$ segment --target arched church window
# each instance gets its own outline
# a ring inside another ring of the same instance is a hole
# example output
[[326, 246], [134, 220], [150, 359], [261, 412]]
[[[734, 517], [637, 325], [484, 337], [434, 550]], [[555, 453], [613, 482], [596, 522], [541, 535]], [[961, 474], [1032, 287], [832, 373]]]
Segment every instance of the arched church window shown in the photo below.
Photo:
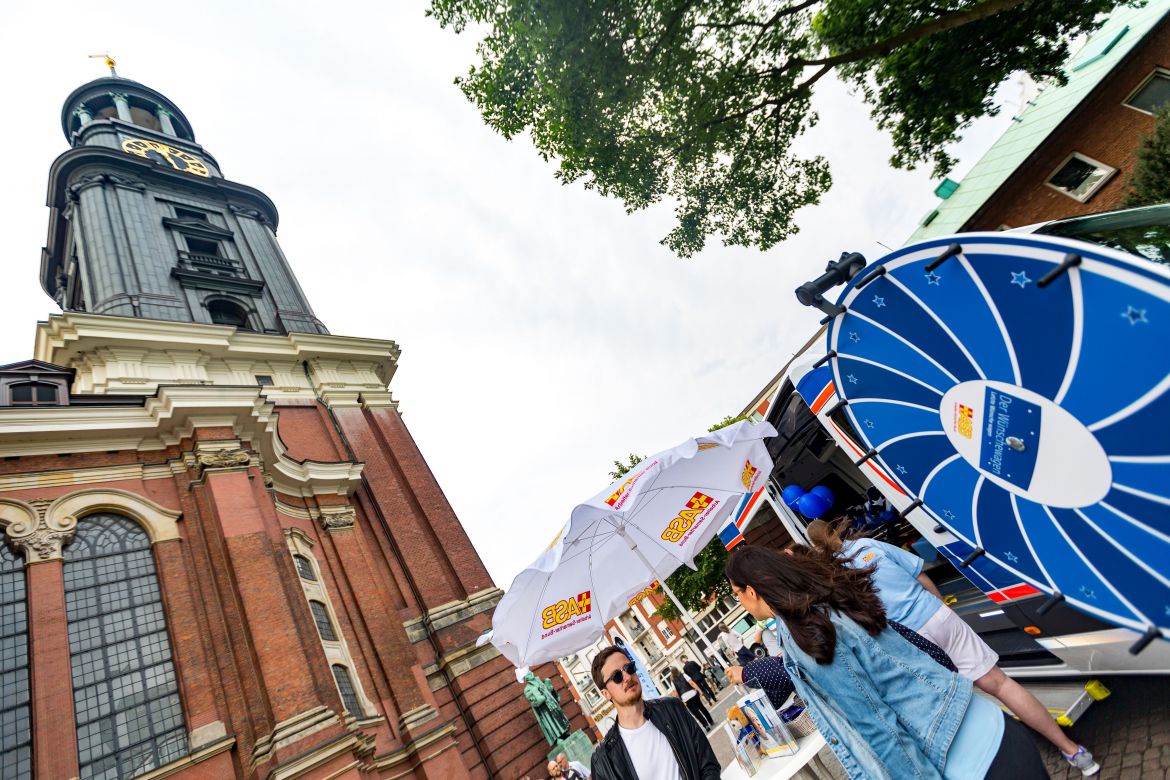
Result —
[[312, 564], [307, 557], [299, 554], [294, 554], [293, 557], [299, 576], [305, 580], [316, 581], [317, 579], [313, 569]]
[[348, 668], [340, 664], [333, 664], [332, 669], [343, 705], [348, 712], [359, 717], [363, 714], [350, 673]]
[[329, 641], [337, 641], [337, 636], [325, 605], [318, 601], [310, 600], [309, 604], [317, 627], [322, 640]]
[[40, 382], [25, 382], [16, 384], [10, 385], [10, 403], [14, 406], [45, 406], [58, 404], [58, 388], [55, 384]]
[[25, 578], [23, 560], [0, 541], [0, 778], [31, 777], [31, 743], [26, 601], [25, 596]]
[[175, 760], [187, 754], [187, 738], [176, 677], [149, 537], [142, 527], [125, 516], [103, 512], [83, 518], [72, 541], [64, 549], [64, 579], [81, 778], [106, 780], [136, 776]]
[[234, 302], [223, 300], [213, 300], [208, 303], [208, 309], [211, 320], [214, 324], [231, 326], [243, 329], [248, 329], [247, 315], [243, 308]]

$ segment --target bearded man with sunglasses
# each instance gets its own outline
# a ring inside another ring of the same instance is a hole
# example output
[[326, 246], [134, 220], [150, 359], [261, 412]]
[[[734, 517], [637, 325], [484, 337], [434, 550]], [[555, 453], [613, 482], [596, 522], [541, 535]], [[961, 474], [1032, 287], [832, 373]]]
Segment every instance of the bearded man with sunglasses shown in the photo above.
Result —
[[717, 759], [704, 733], [679, 699], [667, 697], [645, 702], [634, 664], [619, 647], [604, 648], [592, 661], [591, 677], [606, 699], [614, 703], [618, 720], [593, 754], [591, 771], [594, 780], [719, 780], [721, 770]]

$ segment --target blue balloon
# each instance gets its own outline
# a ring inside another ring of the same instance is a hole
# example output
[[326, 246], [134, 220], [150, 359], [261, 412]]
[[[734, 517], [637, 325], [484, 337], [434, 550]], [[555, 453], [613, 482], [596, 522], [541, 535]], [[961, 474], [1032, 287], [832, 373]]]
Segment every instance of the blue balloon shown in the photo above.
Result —
[[879, 517], [882, 523], [892, 522], [896, 517], [896, 512], [890, 509], [886, 509], [879, 513]]
[[806, 493], [804, 489], [798, 485], [792, 484], [783, 488], [782, 493], [782, 499], [789, 508], [796, 509], [799, 501]]
[[807, 493], [799, 499], [798, 506], [799, 511], [805, 516], [814, 519], [819, 517], [829, 510], [831, 504], [824, 497], [815, 493]]
[[817, 485], [808, 492], [818, 495], [825, 499], [828, 503], [830, 507], [833, 505], [835, 499], [834, 495], [830, 489], [823, 485]]

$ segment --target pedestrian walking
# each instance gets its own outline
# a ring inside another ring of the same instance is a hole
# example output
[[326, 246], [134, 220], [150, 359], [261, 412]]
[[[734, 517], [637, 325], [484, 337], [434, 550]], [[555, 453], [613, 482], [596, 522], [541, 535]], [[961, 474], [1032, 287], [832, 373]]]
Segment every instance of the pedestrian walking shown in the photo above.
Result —
[[672, 683], [675, 688], [677, 695], [699, 723], [705, 730], [709, 730], [714, 726], [714, 722], [710, 714], [703, 705], [700, 696], [698, 686], [677, 667], [673, 667], [671, 671]]
[[703, 675], [700, 665], [683, 654], [681, 658], [683, 665], [682, 669], [686, 676], [697, 684], [698, 689], [705, 698], [709, 704], [713, 704], [717, 701], [715, 696]]
[[617, 721], [594, 752], [591, 763], [593, 780], [720, 780], [720, 765], [706, 736], [679, 700], [669, 696], [645, 702], [634, 664], [617, 647], [606, 647], [592, 661], [591, 676], [604, 697], [615, 705]]
[[785, 555], [771, 549], [742, 545], [729, 558], [725, 571], [736, 598], [758, 620], [777, 618], [776, 629], [783, 651], [783, 664], [816, 725], [852, 780], [900, 780], [911, 777], [926, 780], [1041, 780], [1049, 777], [1036, 747], [1022, 727], [987, 700], [973, 695], [970, 680], [937, 664], [889, 627], [882, 603], [871, 580], [872, 570], [850, 568], [831, 556]]
[[943, 603], [942, 596], [932, 580], [923, 573], [924, 560], [915, 555], [883, 542], [863, 538], [844, 542], [828, 523], [816, 519], [807, 527], [812, 546], [826, 554], [836, 556], [848, 567], [874, 567], [873, 583], [890, 619], [901, 623], [941, 647], [954, 662], [960, 673], [982, 691], [998, 700], [1023, 722], [1058, 748], [1067, 762], [1086, 776], [1096, 775], [1100, 768], [1090, 752], [1067, 736], [1042, 704], [1026, 689], [997, 667], [998, 656], [968, 624]]

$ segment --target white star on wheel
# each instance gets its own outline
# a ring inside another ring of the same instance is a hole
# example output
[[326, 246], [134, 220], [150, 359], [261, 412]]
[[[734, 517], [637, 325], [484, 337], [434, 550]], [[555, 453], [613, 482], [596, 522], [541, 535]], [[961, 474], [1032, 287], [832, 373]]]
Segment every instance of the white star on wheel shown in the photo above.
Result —
[[1121, 313], [1121, 316], [1129, 320], [1131, 325], [1135, 325], [1141, 323], [1148, 323], [1148, 320], [1146, 316], [1146, 309], [1137, 309], [1132, 306], [1128, 306], [1126, 311]]
[[863, 420], [864, 424], [867, 428], [873, 429], [875, 426], [872, 420], [868, 419]]
[[946, 510], [943, 514], [947, 519], [952, 521], [956, 519], [956, 515], [950, 510]]
[[1095, 599], [1095, 592], [1091, 589], [1085, 586], [1081, 586], [1080, 590], [1081, 594], [1090, 599]]
[[877, 308], [881, 308], [886, 306], [884, 298], [880, 296], [874, 296], [873, 303]]
[[859, 380], [857, 377], [852, 374], [848, 374], [846, 378], [852, 384], [857, 384]]
[[898, 473], [904, 475], [908, 473], [908, 471], [903, 465], [899, 464], [894, 468]]
[[860, 341], [862, 339], [857, 332], [854, 331], [849, 333], [849, 339], [855, 343]]
[[932, 271], [926, 274], [928, 285], [932, 285], [936, 286], [940, 285], [941, 277]]
[[1006, 551], [1004, 554], [1004, 559], [1014, 564], [1018, 562], [1019, 558], [1015, 554], [1010, 551]]
[[1020, 272], [1011, 272], [1012, 280], [1011, 284], [1015, 284], [1021, 287], [1021, 289], [1025, 288], [1027, 284], [1031, 283], [1032, 281], [1023, 270]]

